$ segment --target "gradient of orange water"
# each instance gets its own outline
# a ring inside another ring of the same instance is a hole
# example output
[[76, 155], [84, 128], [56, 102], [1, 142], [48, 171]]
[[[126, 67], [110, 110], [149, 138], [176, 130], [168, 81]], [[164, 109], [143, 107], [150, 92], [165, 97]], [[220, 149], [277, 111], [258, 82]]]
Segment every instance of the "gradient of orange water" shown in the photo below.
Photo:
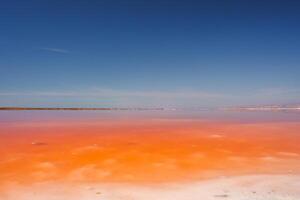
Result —
[[13, 181], [21, 183], [31, 183], [39, 181], [48, 181], [55, 180], [77, 182], [158, 182], [195, 180], [217, 176], [265, 173], [300, 173], [300, 133], [300, 123], [256, 123], [252, 124], [234, 123], [208, 122], [197, 120], [155, 120], [137, 119], [135, 120], [113, 120], [67, 121], [61, 122], [57, 121], [35, 122], [1, 123], [0, 130], [0, 183]]

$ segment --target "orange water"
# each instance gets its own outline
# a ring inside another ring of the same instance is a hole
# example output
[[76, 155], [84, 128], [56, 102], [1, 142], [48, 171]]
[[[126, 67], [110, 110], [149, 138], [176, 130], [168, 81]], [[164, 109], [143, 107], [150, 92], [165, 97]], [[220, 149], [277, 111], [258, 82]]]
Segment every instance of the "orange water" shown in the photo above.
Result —
[[295, 122], [261, 123], [252, 123], [224, 122], [193, 120], [162, 120], [136, 119], [124, 120], [120, 119], [110, 120], [95, 120], [59, 121], [53, 120], [34, 122], [29, 120], [21, 122], [2, 122], [0, 128], [0, 183], [17, 182], [26, 184], [41, 181], [55, 180], [77, 182], [158, 182], [196, 180], [220, 176], [267, 173], [300, 173], [300, 133], [300, 123]]

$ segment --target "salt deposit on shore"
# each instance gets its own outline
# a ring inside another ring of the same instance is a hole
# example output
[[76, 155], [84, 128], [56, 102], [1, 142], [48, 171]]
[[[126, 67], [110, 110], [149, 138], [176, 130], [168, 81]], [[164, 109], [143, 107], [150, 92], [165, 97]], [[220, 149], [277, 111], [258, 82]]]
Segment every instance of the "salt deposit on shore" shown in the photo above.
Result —
[[234, 177], [226, 177], [197, 182], [151, 185], [117, 184], [90, 184], [84, 183], [80, 184], [62, 183], [39, 183], [32, 186], [18, 186], [14, 184], [10, 185], [0, 196], [1, 200], [76, 200], [153, 200], [157, 199], [162, 200], [215, 200], [219, 199], [234, 200], [300, 200], [300, 175], [290, 175], [257, 175]]

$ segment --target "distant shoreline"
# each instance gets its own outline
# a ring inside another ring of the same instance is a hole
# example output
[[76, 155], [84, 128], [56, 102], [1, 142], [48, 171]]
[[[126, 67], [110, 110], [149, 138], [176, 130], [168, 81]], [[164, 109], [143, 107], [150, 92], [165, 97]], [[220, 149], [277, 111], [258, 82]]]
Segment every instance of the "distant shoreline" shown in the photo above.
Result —
[[13, 111], [32, 110], [64, 110], [83, 111], [105, 111], [118, 110], [122, 110], [126, 111], [127, 110], [141, 111], [154, 110], [152, 111], [159, 110], [164, 110], [164, 108], [104, 108], [106, 107], [98, 108], [93, 108], [75, 107], [0, 107], [0, 112], [1, 110], [10, 111], [10, 110]]

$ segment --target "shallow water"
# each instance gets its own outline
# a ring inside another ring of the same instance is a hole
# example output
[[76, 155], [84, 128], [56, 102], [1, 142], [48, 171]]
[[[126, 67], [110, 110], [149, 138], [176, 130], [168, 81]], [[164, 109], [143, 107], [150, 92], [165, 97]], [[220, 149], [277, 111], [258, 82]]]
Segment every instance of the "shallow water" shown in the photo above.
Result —
[[208, 179], [223, 176], [231, 176], [255, 174], [284, 174], [288, 173], [299, 174], [300, 170], [300, 117], [300, 113], [251, 112], [181, 111], [141, 111], [137, 112], [119, 111], [1, 111], [0, 116], [0, 181], [2, 185], [12, 181], [22, 184], [29, 184], [46, 181], [87, 182], [107, 183], [114, 182], [154, 183], [177, 182]]

